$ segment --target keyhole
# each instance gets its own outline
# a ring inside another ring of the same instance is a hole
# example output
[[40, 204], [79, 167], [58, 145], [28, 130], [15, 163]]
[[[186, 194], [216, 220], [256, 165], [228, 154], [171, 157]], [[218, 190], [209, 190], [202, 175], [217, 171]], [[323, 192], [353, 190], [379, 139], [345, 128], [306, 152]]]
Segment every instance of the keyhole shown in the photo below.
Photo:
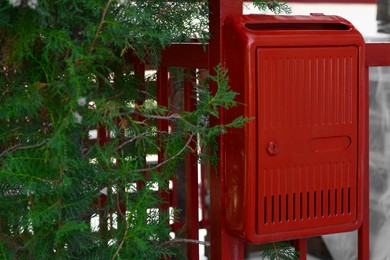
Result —
[[278, 144], [274, 141], [269, 141], [267, 147], [267, 153], [272, 156], [274, 156], [278, 154], [280, 150], [280, 148]]

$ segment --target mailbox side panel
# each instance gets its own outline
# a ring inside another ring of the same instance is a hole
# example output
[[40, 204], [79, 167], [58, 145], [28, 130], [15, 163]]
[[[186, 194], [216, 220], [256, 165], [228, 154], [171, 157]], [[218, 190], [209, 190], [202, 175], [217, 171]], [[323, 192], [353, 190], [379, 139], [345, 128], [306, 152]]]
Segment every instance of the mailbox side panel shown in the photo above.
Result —
[[[225, 169], [222, 174], [225, 174], [224, 178], [225, 210], [226, 225], [231, 232], [243, 238], [245, 231], [245, 216], [248, 203], [244, 195], [248, 192], [246, 182], [247, 178], [246, 174], [248, 170], [247, 159], [248, 153], [247, 149], [248, 139], [248, 124], [254, 124], [254, 121], [246, 124], [243, 128], [232, 128], [228, 129], [224, 137], [224, 156], [225, 160], [224, 165]], [[246, 60], [246, 39], [239, 30], [236, 23], [231, 20], [227, 19], [224, 26], [224, 44], [223, 48], [224, 56], [224, 67], [228, 70], [229, 86], [238, 94], [236, 100], [240, 105], [223, 112], [223, 122], [228, 123], [240, 116], [247, 116], [248, 112], [247, 87], [248, 81], [245, 74]]]

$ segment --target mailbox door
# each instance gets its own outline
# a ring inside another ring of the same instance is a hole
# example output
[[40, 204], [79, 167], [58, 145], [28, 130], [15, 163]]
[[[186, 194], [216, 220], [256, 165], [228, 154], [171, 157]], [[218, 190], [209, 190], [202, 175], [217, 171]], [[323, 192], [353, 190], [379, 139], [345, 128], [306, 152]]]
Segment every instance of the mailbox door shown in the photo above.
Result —
[[320, 233], [322, 228], [329, 230], [329, 226], [354, 225], [357, 221], [357, 192], [358, 174], [357, 170], [358, 110], [358, 49], [355, 45], [343, 47], [260, 47], [256, 49], [257, 115], [258, 150], [257, 193], [257, 220], [256, 227], [258, 235], [274, 234], [280, 232], [288, 232], [298, 234], [300, 230], [313, 229], [313, 234]]

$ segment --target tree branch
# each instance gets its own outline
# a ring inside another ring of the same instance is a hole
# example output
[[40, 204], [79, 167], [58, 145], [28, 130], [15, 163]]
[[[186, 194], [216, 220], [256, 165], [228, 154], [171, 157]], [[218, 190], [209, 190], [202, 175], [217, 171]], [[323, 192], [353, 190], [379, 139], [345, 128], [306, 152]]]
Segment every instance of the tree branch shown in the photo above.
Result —
[[157, 169], [166, 164], [170, 161], [171, 161], [177, 157], [185, 151], [185, 150], [190, 144], [194, 137], [194, 133], [191, 133], [191, 134], [186, 143], [180, 151], [173, 156], [152, 167], [140, 169], [136, 171], [141, 172], [146, 172], [148, 171]]
[[136, 140], [141, 138], [145, 136], [146, 135], [157, 133], [165, 134], [169, 134], [165, 131], [161, 131], [155, 130], [156, 131], [152, 131], [144, 132], [128, 140], [117, 147], [117, 151], [121, 149], [125, 146], [135, 141]]
[[163, 246], [165, 245], [177, 243], [186, 243], [199, 244], [207, 246], [210, 246], [210, 242], [197, 240], [192, 239], [178, 238], [180, 239], [175, 239], [169, 240], [167, 241], [162, 244]]
[[[163, 116], [165, 115], [159, 116], [161, 115], [154, 115], [146, 114], [139, 112], [135, 110], [130, 113], [132, 113], [145, 118], [152, 119], [167, 120], [171, 120], [180, 119], [184, 120], [182, 116], [181, 115], [177, 113], [173, 113], [169, 115]], [[123, 115], [128, 115], [127, 113], [123, 113]]]
[[107, 14], [109, 6], [111, 5], [112, 1], [113, 0], [109, 0], [106, 5], [104, 10], [103, 13], [100, 23], [94, 37], [89, 51], [89, 55], [91, 55], [96, 43], [98, 37], [100, 32], [101, 31]]
[[36, 144], [25, 146], [21, 146], [21, 144], [17, 144], [4, 151], [0, 154], [0, 157], [4, 156], [7, 153], [12, 151], [21, 150], [25, 150], [39, 147], [45, 144], [50, 139], [46, 139], [41, 142]]
[[122, 240], [121, 241], [116, 251], [112, 257], [111, 260], [114, 260], [118, 255], [119, 257], [119, 252], [120, 252], [126, 239], [127, 233], [128, 233], [129, 225], [128, 221], [126, 220], [126, 216], [124, 215], [123, 214], [120, 209], [119, 200], [117, 200], [117, 204], [118, 212], [124, 219], [126, 223], [125, 225], [125, 229]]

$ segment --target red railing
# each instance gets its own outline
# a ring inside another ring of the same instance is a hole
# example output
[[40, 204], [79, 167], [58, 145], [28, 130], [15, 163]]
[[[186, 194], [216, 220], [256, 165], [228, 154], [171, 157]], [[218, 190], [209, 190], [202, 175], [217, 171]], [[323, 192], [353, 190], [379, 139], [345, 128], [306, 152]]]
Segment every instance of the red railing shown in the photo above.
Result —
[[[207, 228], [211, 238], [210, 259], [243, 259], [244, 253], [244, 241], [231, 235], [226, 231], [223, 212], [224, 208], [224, 185], [223, 164], [218, 165], [218, 174], [210, 168], [210, 179], [206, 178], [206, 174], [203, 167], [200, 173], [202, 182], [198, 185], [198, 171], [197, 158], [193, 155], [188, 155], [185, 162], [186, 217], [172, 226], [175, 232], [185, 225], [187, 238], [198, 240], [199, 228]], [[230, 14], [242, 14], [242, 1], [232, 0], [213, 0], [209, 2], [210, 8], [210, 32], [213, 37], [207, 45], [196, 42], [177, 44], [173, 44], [163, 52], [161, 64], [157, 71], [158, 104], [165, 107], [169, 107], [171, 77], [168, 71], [168, 67], [179, 67], [186, 68], [186, 73], [193, 76], [197, 70], [209, 70], [218, 64], [223, 62], [221, 46], [221, 27], [226, 16]], [[390, 43], [367, 43], [365, 47], [365, 61], [366, 67], [373, 66], [390, 66]], [[359, 259], [369, 259], [368, 196], [364, 201], [365, 214], [362, 226], [359, 230]], [[178, 199], [181, 195], [177, 188], [178, 180], [172, 180], [173, 186], [170, 192], [161, 194], [170, 205], [163, 206], [163, 210], [169, 210], [169, 207], [179, 207]], [[192, 97], [192, 82], [187, 80], [184, 84], [184, 109], [190, 112], [194, 107], [195, 101]], [[187, 249], [188, 259], [199, 259], [199, 246], [195, 244], [188, 244]], [[306, 259], [306, 239], [295, 240], [295, 247], [301, 251], [300, 259]], [[324, 0], [320, 3], [375, 3], [375, 0], [362, 0], [348, 1]], [[159, 130], [168, 131], [168, 122], [158, 122]], [[205, 195], [210, 191], [210, 211], [206, 204]], [[198, 221], [198, 207], [203, 209], [202, 222]], [[289, 2], [312, 3], [319, 3], [316, 1], [304, 0], [288, 1]], [[141, 77], [145, 72], [145, 67], [140, 66], [138, 73]], [[224, 136], [219, 139], [220, 146], [224, 146]], [[366, 176], [365, 183], [368, 192], [368, 176]], [[224, 159], [224, 155], [220, 153], [220, 161]], [[212, 89], [216, 87], [211, 85]]]

